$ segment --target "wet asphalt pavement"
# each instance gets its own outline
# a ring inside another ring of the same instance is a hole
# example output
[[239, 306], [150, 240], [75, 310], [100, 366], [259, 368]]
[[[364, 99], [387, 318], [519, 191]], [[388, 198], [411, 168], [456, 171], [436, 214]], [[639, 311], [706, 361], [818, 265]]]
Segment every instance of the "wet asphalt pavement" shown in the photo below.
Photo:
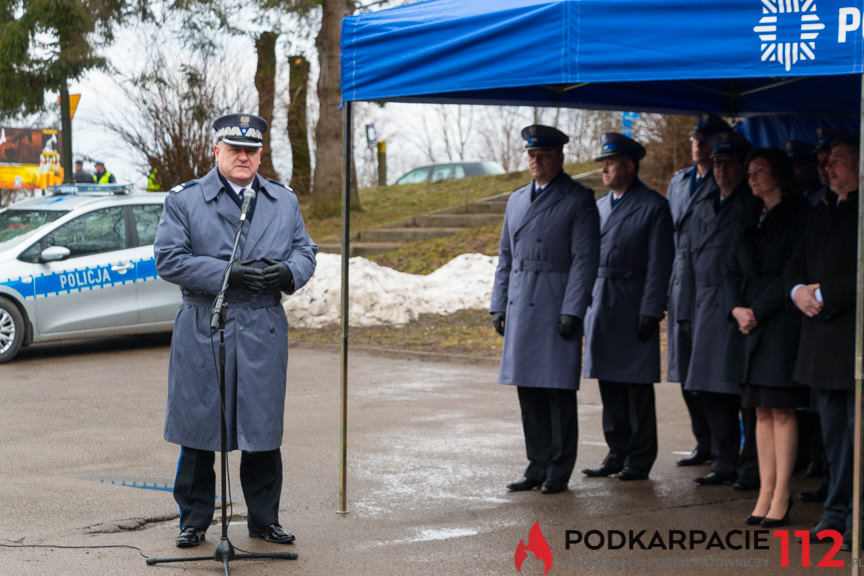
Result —
[[[525, 461], [515, 389], [495, 384], [497, 365], [489, 361], [471, 362], [352, 352], [349, 366], [348, 515], [338, 514], [338, 354], [309, 348], [291, 348], [283, 452], [285, 476], [281, 506], [281, 523], [298, 537], [295, 545], [281, 546], [248, 539], [238, 473], [239, 455], [230, 455], [233, 511], [228, 537], [239, 550], [297, 552], [298, 560], [231, 561], [230, 572], [236, 575], [519, 575], [514, 559], [519, 542], [543, 550], [528, 534], [536, 521], [549, 548], [549, 575], [662, 574], [739, 574], [850, 573], [848, 552], [835, 555], [845, 568], [814, 568], [832, 547], [815, 543], [809, 552], [811, 568], [802, 568], [802, 549], [791, 532], [809, 528], [819, 519], [821, 505], [796, 502], [791, 512], [792, 525], [777, 535], [743, 525], [756, 497], [727, 487], [698, 487], [693, 479], [708, 472], [708, 467], [678, 468], [674, 462], [694, 445], [678, 384], [657, 385], [660, 455], [648, 481], [585, 478], [578, 470], [598, 465], [605, 454], [596, 381], [585, 381], [580, 396], [580, 453], [568, 493], [507, 493], [503, 485], [520, 477]], [[169, 349], [165, 337], [37, 348], [25, 351], [17, 361], [0, 367], [2, 437], [0, 445], [0, 575], [121, 575], [224, 574], [222, 564], [214, 561], [147, 566], [143, 557], [210, 555], [220, 535], [219, 510], [201, 548], [176, 550], [177, 510], [170, 493], [179, 448], [161, 440]], [[529, 550], [520, 568], [523, 575], [543, 575], [547, 566]], [[815, 488], [820, 481], [796, 476], [794, 491]], [[789, 534], [788, 567], [783, 567], [783, 534]]]

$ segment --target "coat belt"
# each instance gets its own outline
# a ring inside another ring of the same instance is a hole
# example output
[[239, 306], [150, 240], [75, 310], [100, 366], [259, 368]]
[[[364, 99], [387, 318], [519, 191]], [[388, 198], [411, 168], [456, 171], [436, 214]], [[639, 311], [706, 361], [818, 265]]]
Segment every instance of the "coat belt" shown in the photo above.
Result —
[[635, 271], [628, 269], [605, 266], [600, 266], [598, 270], [597, 278], [620, 279], [643, 278], [645, 275], [644, 271]]
[[[255, 293], [247, 291], [241, 291], [235, 292], [227, 291], [225, 301], [233, 307], [238, 308], [265, 308], [279, 305], [281, 298], [280, 293]], [[215, 295], [199, 294], [189, 294], [183, 293], [183, 303], [199, 305], [212, 305], [215, 299]]]

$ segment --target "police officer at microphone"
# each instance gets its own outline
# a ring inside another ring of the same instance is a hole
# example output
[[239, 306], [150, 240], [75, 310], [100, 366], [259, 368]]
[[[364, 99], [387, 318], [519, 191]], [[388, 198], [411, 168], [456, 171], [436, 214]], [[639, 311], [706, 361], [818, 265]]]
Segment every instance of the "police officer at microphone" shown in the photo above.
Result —
[[287, 322], [280, 302], [282, 294], [292, 294], [307, 282], [315, 270], [317, 247], [307, 234], [295, 194], [284, 185], [258, 176], [263, 136], [267, 128], [266, 120], [250, 114], [231, 114], [214, 120], [216, 167], [203, 177], [175, 187], [166, 199], [154, 246], [158, 275], [182, 288], [183, 302], [177, 314], [171, 348], [165, 439], [182, 447], [174, 487], [174, 497], [180, 508], [180, 531], [175, 544], [181, 548], [199, 546], [213, 517], [215, 491], [214, 452], [221, 450], [219, 373], [215, 356], [216, 338], [210, 322], [214, 296], [219, 292], [233, 246], [235, 231], [242, 227], [236, 260], [230, 269], [225, 317], [225, 415], [228, 433], [228, 450], [241, 450], [240, 477], [248, 514], [249, 536], [284, 545], [295, 540], [279, 523], [279, 505], [282, 486], [281, 450], [287, 367]]

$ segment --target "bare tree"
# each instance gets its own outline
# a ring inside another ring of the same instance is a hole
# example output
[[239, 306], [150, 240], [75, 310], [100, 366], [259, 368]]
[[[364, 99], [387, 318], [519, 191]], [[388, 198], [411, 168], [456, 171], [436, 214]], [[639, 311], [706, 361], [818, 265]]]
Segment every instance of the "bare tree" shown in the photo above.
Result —
[[[338, 113], [341, 98], [340, 87], [340, 54], [341, 22], [344, 17], [353, 13], [355, 7], [353, 0], [323, 0], [321, 28], [316, 39], [319, 61], [318, 97], [320, 105], [320, 112], [315, 132], [316, 148], [313, 181], [313, 215], [320, 217], [333, 216], [339, 214], [341, 210], [340, 200], [342, 187], [343, 130], [342, 115]], [[359, 197], [356, 191], [356, 178], [351, 177], [352, 187], [351, 194], [355, 206], [359, 207]]]
[[[267, 121], [269, 127], [273, 127], [276, 71], [277, 64], [276, 55], [276, 41], [278, 37], [278, 32], [266, 31], [258, 35], [255, 40], [255, 47], [257, 54], [257, 67], [255, 77], [255, 84], [258, 94], [258, 114]], [[278, 174], [273, 166], [271, 148], [271, 130], [267, 130], [264, 135], [260, 167], [259, 172], [262, 176], [279, 180]]]
[[311, 160], [308, 136], [307, 117], [307, 100], [310, 66], [309, 62], [304, 56], [299, 55], [289, 57], [290, 74], [289, 85], [288, 123], [287, 129], [292, 152], [292, 164], [291, 187], [299, 196], [307, 196], [311, 194]]
[[138, 153], [146, 169], [141, 173], [145, 175], [155, 168], [162, 186], [167, 189], [178, 183], [204, 176], [213, 166], [211, 119], [229, 111], [223, 105], [227, 102], [243, 102], [248, 100], [241, 87], [218, 83], [233, 78], [228, 71], [231, 65], [218, 56], [186, 58], [187, 62], [178, 67], [169, 64], [165, 55], [157, 51], [151, 54], [152, 59], [143, 73], [133, 78], [119, 78], [118, 84], [131, 105], [105, 120], [104, 127], [117, 135], [133, 150]]
[[506, 172], [511, 172], [519, 169], [522, 153], [522, 141], [520, 133], [526, 122], [525, 115], [519, 107], [503, 106], [501, 107], [485, 107], [479, 134], [485, 146], [486, 152], [481, 159], [498, 161]]

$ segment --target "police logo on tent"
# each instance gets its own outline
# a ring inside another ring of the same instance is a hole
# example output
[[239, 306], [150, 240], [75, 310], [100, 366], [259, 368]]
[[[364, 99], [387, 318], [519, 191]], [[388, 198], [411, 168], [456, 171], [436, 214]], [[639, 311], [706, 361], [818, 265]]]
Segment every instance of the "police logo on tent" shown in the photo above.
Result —
[[825, 26], [816, 13], [816, 0], [761, 0], [763, 15], [753, 29], [759, 36], [761, 43], [761, 60], [780, 63], [788, 73], [798, 61], [815, 60], [815, 41]]

